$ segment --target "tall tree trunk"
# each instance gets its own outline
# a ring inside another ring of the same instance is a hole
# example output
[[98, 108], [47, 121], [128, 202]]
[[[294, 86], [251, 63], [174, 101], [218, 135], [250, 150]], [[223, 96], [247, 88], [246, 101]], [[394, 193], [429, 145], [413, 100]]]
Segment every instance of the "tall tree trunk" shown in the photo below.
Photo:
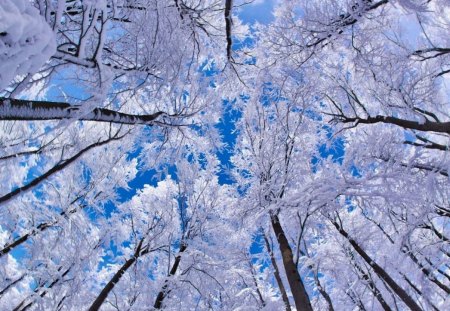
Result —
[[253, 281], [259, 300], [261, 307], [265, 307], [266, 305], [266, 303], [259, 288], [258, 281], [257, 283], [256, 273], [251, 260], [249, 257], [249, 266]]
[[[334, 311], [333, 303], [332, 302], [331, 298], [324, 288], [321, 284], [319, 279], [318, 272], [315, 268], [314, 265], [310, 264], [312, 265], [308, 265], [308, 269], [309, 269], [311, 274], [313, 274], [315, 283], [316, 284], [316, 288], [320, 293], [327, 303], [328, 305], [328, 311]], [[301, 253], [302, 256], [306, 256], [311, 259], [307, 252], [306, 247], [305, 248], [306, 253], [305, 251], [304, 253], [300, 248], [300, 243], [298, 243], [298, 257]], [[296, 264], [298, 267], [298, 259], [297, 257]]]
[[422, 296], [423, 299], [432, 307], [434, 311], [439, 311], [439, 309], [429, 300], [427, 296], [424, 296], [422, 292], [406, 275], [402, 274], [405, 280], [413, 289], [418, 295]]
[[392, 310], [387, 303], [379, 290], [373, 281], [371, 275], [367, 272], [363, 270], [363, 268], [358, 265], [352, 258], [352, 263], [358, 272], [358, 273], [366, 283], [367, 286], [373, 294], [380, 304], [384, 311], [390, 311]]
[[285, 310], [287, 311], [291, 311], [291, 308], [287, 293], [281, 278], [279, 270], [278, 265], [275, 259], [269, 242], [267, 237], [263, 232], [263, 235], [266, 247], [269, 254], [272, 265], [274, 269], [274, 275], [282, 297], [282, 299], [285, 305]]
[[29, 238], [34, 236], [52, 226], [54, 225], [50, 223], [42, 223], [35, 228], [31, 230], [31, 232], [25, 234], [18, 238], [14, 241], [11, 243], [5, 245], [0, 251], [0, 258], [7, 254], [11, 251], [16, 247], [22, 244], [28, 240]]
[[226, 49], [227, 53], [227, 58], [229, 61], [232, 60], [232, 28], [231, 30], [232, 24], [232, 17], [231, 15], [233, 0], [226, 0], [225, 3], [225, 10], [224, 10], [226, 29], [226, 35], [227, 45]]
[[[44, 283], [37, 287], [34, 291], [35, 294], [39, 294], [40, 297], [44, 297], [48, 293], [48, 289], [52, 288], [64, 278], [70, 271], [72, 267], [71, 265], [60, 277], [59, 277], [52, 281], [50, 284]], [[26, 298], [18, 305], [13, 309], [11, 310], [16, 311], [24, 311], [28, 309], [33, 305], [36, 298], [35, 295], [29, 296], [31, 297]], [[30, 301], [27, 304], [27, 300], [32, 300]], [[62, 270], [61, 266], [58, 270]]]
[[9, 193], [0, 197], [0, 204], [4, 203], [12, 199], [18, 195], [22, 193], [30, 190], [35, 187], [48, 178], [55, 174], [59, 172], [74, 162], [80, 157], [87, 152], [92, 149], [100, 146], [105, 145], [115, 140], [118, 140], [124, 137], [124, 135], [120, 136], [115, 136], [111, 137], [106, 140], [97, 142], [87, 146], [69, 159], [59, 161], [56, 165], [40, 176], [35, 178], [27, 184], [21, 187], [17, 188]]
[[356, 241], [352, 239], [344, 229], [335, 221], [331, 220], [332, 223], [336, 228], [341, 235], [346, 238], [355, 251], [360, 255], [379, 277], [385, 281], [392, 289], [396, 294], [411, 310], [416, 311], [423, 311], [414, 300], [409, 296], [407, 292], [396, 283], [385, 270], [374, 261], [359, 245]]
[[450, 288], [438, 280], [433, 274], [431, 270], [426, 268], [412, 252], [412, 250], [406, 245], [402, 246], [402, 251], [410, 257], [412, 261], [416, 264], [427, 278], [429, 280], [435, 284], [444, 291], [445, 291], [447, 295], [450, 295]]
[[[42, 232], [43, 232], [47, 229], [57, 225], [59, 221], [57, 220], [51, 222], [41, 223], [30, 231], [17, 238], [12, 242], [5, 245], [0, 251], [0, 258], [7, 254], [11, 251], [16, 247], [26, 242], [29, 238], [37, 235]], [[70, 210], [60, 212], [59, 215], [60, 216], [68, 218], [71, 215], [75, 213], [79, 210], [84, 208], [86, 206], [84, 205], [79, 208], [74, 208]], [[82, 198], [82, 196], [79, 196], [73, 200], [70, 204], [71, 205], [75, 204], [78, 200]]]
[[25, 278], [26, 274], [24, 274], [9, 284], [4, 288], [0, 291], [0, 298], [10, 289], [18, 283], [22, 281]]
[[102, 305], [111, 291], [114, 289], [115, 285], [119, 282], [121, 278], [131, 266], [135, 263], [138, 258], [144, 254], [144, 252], [141, 252], [143, 241], [144, 243], [144, 238], [142, 238], [139, 243], [137, 247], [133, 256], [125, 262], [122, 266], [114, 275], [111, 279], [105, 286], [90, 307], [88, 311], [94, 311], [98, 310]]
[[61, 102], [56, 102], [12, 99], [0, 98], [0, 120], [22, 120], [27, 121], [50, 120], [58, 120], [69, 119], [89, 121], [105, 122], [135, 125], [133, 124], [152, 125], [155, 120], [165, 112], [160, 112], [148, 115], [134, 115], [118, 112], [103, 108], [96, 108], [89, 112], [83, 113], [80, 110], [81, 106], [72, 105]]
[[277, 215], [272, 213], [271, 216], [271, 223], [279, 245], [282, 256], [283, 263], [294, 300], [296, 307], [298, 311], [311, 311], [313, 310], [307, 293], [298, 271], [297, 267], [294, 262], [293, 252], [289, 244], [279, 219]]
[[[169, 281], [170, 280], [166, 279], [163, 286], [161, 290], [158, 294], [155, 301], [154, 306], [155, 309], [161, 309], [163, 304], [164, 300], [170, 292], [169, 285]], [[177, 257], [176, 257], [168, 276], [169, 277], [173, 276], [177, 272], [181, 259], [181, 254], [187, 249], [187, 245], [185, 242], [181, 242], [180, 250], [179, 251]]]
[[426, 119], [425, 122], [409, 120], [397, 118], [395, 117], [378, 115], [373, 117], [362, 118], [356, 117], [348, 117], [341, 115], [337, 115], [335, 119], [343, 123], [367, 124], [383, 123], [388, 124], [399, 126], [405, 129], [410, 129], [422, 131], [427, 132], [434, 132], [441, 133], [450, 134], [450, 122], [438, 122], [430, 121]]

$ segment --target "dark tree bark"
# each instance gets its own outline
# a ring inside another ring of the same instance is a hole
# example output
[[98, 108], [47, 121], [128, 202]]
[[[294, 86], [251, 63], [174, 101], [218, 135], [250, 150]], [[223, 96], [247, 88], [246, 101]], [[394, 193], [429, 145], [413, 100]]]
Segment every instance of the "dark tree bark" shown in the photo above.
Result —
[[[328, 311], [334, 311], [334, 307], [331, 298], [321, 284], [318, 276], [318, 272], [315, 270], [313, 265], [309, 265], [308, 268], [309, 269], [311, 274], [313, 274], [315, 283], [316, 284], [316, 288], [328, 304]], [[309, 255], [308, 255], [299, 249], [299, 253], [303, 256], [308, 256], [310, 259]], [[297, 246], [300, 247], [300, 245]], [[298, 258], [297, 261], [298, 263]]]
[[390, 124], [402, 127], [402, 128], [407, 129], [417, 130], [427, 132], [432, 132], [450, 134], [450, 122], [441, 122], [425, 120], [424, 122], [414, 121], [402, 119], [394, 117], [377, 115], [379, 116], [362, 118], [360, 117], [348, 117], [341, 115], [334, 115], [335, 121], [344, 123], [367, 124], [372, 124], [379, 123]]
[[[169, 281], [170, 280], [166, 279], [163, 286], [161, 290], [157, 295], [154, 305], [155, 310], [156, 309], [161, 309], [163, 305], [164, 300], [170, 292], [169, 285]], [[176, 257], [171, 269], [170, 269], [168, 277], [175, 275], [178, 269], [179, 265], [181, 261], [181, 256], [183, 252], [187, 249], [187, 244], [183, 241], [182, 240], [178, 254]]]
[[450, 288], [441, 282], [435, 277], [430, 269], [426, 268], [412, 252], [412, 251], [408, 246], [404, 245], [401, 250], [410, 257], [412, 261], [416, 264], [427, 278], [429, 280], [440, 288], [448, 295], [450, 295]]
[[286, 272], [287, 278], [289, 283], [296, 307], [298, 311], [313, 311], [308, 294], [307, 294], [306, 290], [294, 261], [293, 253], [277, 215], [272, 213], [270, 217], [272, 226], [279, 245], [282, 257], [283, 262]]
[[[5, 245], [0, 251], [0, 258], [7, 254], [11, 251], [16, 247], [24, 243], [31, 237], [35, 236], [40, 233], [45, 231], [45, 230], [58, 224], [58, 220], [54, 220], [56, 221], [42, 223], [35, 227], [28, 233], [24, 234], [18, 238], [17, 238], [12, 242]], [[87, 206], [82, 204], [82, 206], [76, 207], [72, 209], [60, 212], [59, 216], [67, 218], [71, 215]], [[85, 196], [86, 195], [80, 195], [70, 202], [70, 207]], [[101, 192], [101, 191], [95, 196], [96, 198]]]
[[90, 112], [86, 113], [80, 113], [80, 106], [71, 105], [66, 103], [59, 102], [37, 101], [0, 98], [0, 120], [20, 120], [27, 121], [50, 120], [57, 120], [70, 119], [88, 121], [107, 122], [121, 124], [138, 125], [152, 125], [155, 120], [164, 113], [160, 111], [149, 115], [134, 115], [118, 112], [103, 108], [96, 108]]
[[[12, 251], [15, 247], [19, 246], [25, 242], [31, 237], [35, 236], [49, 228], [54, 226], [58, 224], [58, 220], [54, 220], [56, 221], [42, 223], [35, 227], [28, 233], [24, 234], [10, 243], [5, 245], [0, 251], [0, 258]], [[83, 206], [59, 213], [59, 216], [68, 218], [71, 215], [75, 213], [79, 210], [84, 208], [85, 206], [84, 204]], [[76, 204], [75, 203], [84, 196], [79, 196], [73, 200], [70, 205]]]
[[265, 234], [263, 235], [266, 247], [269, 254], [272, 265], [274, 269], [274, 275], [282, 297], [282, 299], [285, 305], [285, 310], [287, 311], [291, 311], [291, 308], [287, 293], [281, 278], [279, 270], [278, 265], [274, 257], [270, 244], [266, 235]]
[[4, 246], [2, 250], [0, 250], [0, 258], [7, 254], [16, 247], [22, 244], [27, 241], [30, 237], [37, 235], [40, 232], [44, 231], [48, 228], [52, 226], [54, 224], [48, 223], [42, 223], [35, 228], [31, 230], [31, 232], [25, 234], [15, 240], [11, 243]]
[[257, 280], [255, 273], [255, 270], [252, 263], [251, 259], [249, 259], [249, 266], [253, 281], [259, 300], [261, 307], [265, 307], [266, 305], [266, 303], [259, 288]]
[[92, 304], [88, 310], [93, 311], [99, 310], [111, 291], [114, 289], [115, 285], [119, 282], [121, 278], [127, 271], [137, 260], [140, 257], [150, 252], [148, 249], [149, 248], [142, 250], [142, 245], [145, 238], [142, 238], [136, 248], [134, 255], [124, 263], [118, 271], [114, 275], [111, 279], [105, 286]]
[[25, 278], [26, 274], [23, 274], [22, 276], [13, 281], [0, 291], [0, 299], [3, 294], [4, 294], [11, 288], [16, 284], [23, 280]]
[[58, 163], [49, 170], [40, 176], [35, 178], [27, 184], [14, 190], [7, 194], [0, 197], [0, 204], [4, 203], [12, 199], [17, 196], [21, 193], [29, 190], [40, 184], [42, 182], [53, 175], [59, 172], [74, 162], [84, 154], [92, 149], [100, 146], [105, 145], [113, 141], [118, 140], [125, 136], [116, 136], [111, 137], [106, 140], [97, 142], [87, 146], [69, 159], [59, 161]]
[[[72, 267], [69, 267], [61, 276], [52, 281], [50, 284], [46, 285], [47, 284], [46, 282], [37, 287], [34, 291], [35, 294], [39, 293], [39, 297], [43, 297], [48, 293], [48, 289], [52, 288], [64, 278], [70, 271]], [[29, 297], [24, 299], [21, 303], [14, 308], [13, 311], [24, 311], [28, 309], [32, 306], [34, 302], [33, 300], [28, 303], [26, 302]], [[62, 268], [58, 269], [59, 271], [63, 268], [61, 267]]]
[[[311, 41], [304, 46], [307, 48], [313, 48], [321, 44], [324, 46], [330, 43], [333, 36], [344, 33], [345, 28], [355, 24], [360, 16], [366, 13], [374, 10], [383, 5], [387, 4], [390, 1], [386, 0], [383, 0], [373, 3], [373, 0], [364, 0], [356, 2], [352, 7], [351, 12], [343, 14], [324, 25], [331, 27], [333, 32], [327, 31], [318, 32], [316, 31]], [[357, 6], [362, 5], [366, 6], [362, 9]]]
[[409, 296], [407, 292], [396, 283], [387, 272], [372, 259], [360, 246], [356, 241], [352, 239], [344, 229], [335, 221], [331, 220], [332, 223], [343, 237], [347, 239], [347, 240], [353, 248], [366, 262], [380, 278], [386, 282], [400, 299], [413, 311], [420, 311], [422, 310], [414, 300]]
[[231, 13], [232, 9], [232, 0], [226, 0], [225, 5], [225, 15], [226, 31], [227, 49], [226, 47], [227, 55], [227, 59], [230, 60], [232, 59], [232, 54], [231, 56], [232, 50], [232, 35], [231, 31], [232, 21]]
[[404, 275], [403, 276], [405, 280], [417, 294], [423, 297], [431, 306], [435, 311], [439, 311], [439, 309], [434, 306], [430, 301], [428, 301], [427, 297], [423, 295], [422, 291], [420, 291], [416, 285], [410, 280], [409, 279], [409, 278]]
[[392, 310], [387, 303], [379, 290], [373, 281], [369, 273], [369, 272], [364, 271], [362, 267], [359, 266], [356, 262], [352, 261], [353, 266], [355, 267], [359, 274], [366, 283], [368, 287], [371, 291], [380, 304], [384, 311], [390, 311]]

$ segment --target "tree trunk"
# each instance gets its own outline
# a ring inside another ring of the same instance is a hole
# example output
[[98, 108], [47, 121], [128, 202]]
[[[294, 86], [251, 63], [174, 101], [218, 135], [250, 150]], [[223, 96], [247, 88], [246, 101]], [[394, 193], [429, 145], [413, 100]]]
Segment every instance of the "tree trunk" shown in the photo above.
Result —
[[30, 237], [37, 235], [40, 232], [44, 231], [48, 228], [52, 226], [52, 224], [48, 223], [43, 223], [39, 225], [29, 233], [27, 233], [18, 238], [14, 241], [4, 246], [2, 250], [0, 250], [0, 258], [7, 254], [16, 247], [22, 244], [27, 241]]
[[232, 24], [232, 18], [231, 14], [232, 8], [232, 0], [226, 0], [225, 3], [225, 12], [224, 10], [226, 29], [226, 37], [227, 45], [226, 49], [227, 53], [227, 59], [230, 61], [232, 58], [232, 32], [231, 28]]
[[81, 106], [71, 105], [66, 103], [58, 102], [27, 100], [0, 98], [0, 120], [22, 120], [27, 121], [50, 120], [58, 120], [69, 119], [89, 121], [105, 122], [135, 125], [133, 124], [152, 125], [154, 120], [164, 113], [160, 111], [149, 115], [134, 115], [118, 112], [103, 108], [96, 108], [89, 112], [83, 114], [80, 110]]
[[[37, 287], [34, 291], [35, 294], [42, 290], [42, 292], [38, 294], [40, 295], [38, 296], [43, 297], [48, 293], [48, 289], [50, 289], [62, 280], [70, 271], [72, 267], [71, 265], [60, 277], [57, 278], [49, 284], [47, 285], [44, 283]], [[24, 299], [20, 304], [13, 309], [13, 311], [24, 311], [28, 309], [33, 305], [36, 298], [35, 295], [33, 295], [29, 297]], [[31, 300], [30, 302], [26, 304], [28, 298], [32, 299]], [[58, 270], [62, 270], [61, 266]]]
[[266, 303], [259, 288], [258, 281], [257, 283], [256, 273], [252, 263], [251, 259], [249, 259], [249, 266], [252, 277], [253, 282], [258, 296], [261, 307], [265, 307], [266, 305]]
[[285, 310], [287, 311], [291, 311], [291, 308], [287, 293], [283, 283], [280, 275], [278, 266], [273, 254], [271, 247], [266, 235], [264, 233], [263, 235], [267, 250], [269, 254], [272, 265], [274, 269], [274, 275], [280, 291], [283, 301], [285, 305]]
[[362, 278], [366, 283], [367, 286], [371, 291], [380, 304], [383, 309], [383, 310], [388, 311], [392, 311], [392, 310], [387, 303], [381, 293], [379, 289], [377, 288], [370, 275], [369, 272], [364, 271], [362, 267], [361, 267], [355, 262], [353, 262], [353, 265], [359, 273]]
[[133, 256], [125, 262], [122, 266], [114, 275], [111, 279], [105, 286], [90, 307], [88, 311], [94, 311], [99, 310], [109, 294], [120, 280], [121, 278], [126, 272], [136, 261], [144, 253], [141, 253], [142, 243], [143, 245], [144, 238], [142, 238], [139, 243], [137, 247]]
[[42, 182], [56, 173], [62, 170], [68, 166], [80, 157], [85, 153], [91, 149], [107, 144], [112, 141], [120, 139], [125, 136], [114, 136], [104, 141], [100, 141], [92, 144], [86, 147], [70, 158], [69, 159], [60, 161], [54, 166], [49, 170], [43, 174], [41, 176], [37, 177], [27, 184], [12, 191], [4, 196], [0, 197], [0, 204], [4, 203], [12, 199], [21, 193], [25, 192], [33, 188], [38, 185]]
[[[158, 294], [154, 304], [154, 308], [157, 309], [161, 309], [162, 307], [163, 302], [166, 296], [170, 293], [170, 289], [168, 289], [169, 285], [169, 283], [168, 279], [166, 279], [163, 286], [161, 290]], [[187, 246], [186, 242], [181, 242], [181, 244], [180, 249], [176, 258], [169, 273], [168, 277], [175, 275], [179, 266], [181, 259], [181, 254], [186, 250]]]
[[378, 115], [374, 117], [361, 118], [357, 117], [347, 117], [339, 115], [335, 119], [344, 123], [367, 124], [383, 123], [388, 124], [399, 126], [405, 129], [410, 129], [422, 131], [427, 132], [434, 132], [441, 133], [450, 134], [450, 122], [437, 122], [426, 120], [424, 122], [401, 119], [395, 117], [385, 116]]
[[407, 292], [396, 283], [385, 270], [374, 261], [359, 245], [356, 241], [352, 239], [344, 229], [335, 221], [331, 220], [332, 223], [336, 228], [341, 235], [347, 239], [350, 244], [354, 249], [366, 262], [380, 278], [384, 280], [392, 289], [396, 294], [411, 310], [416, 311], [423, 311], [414, 300], [409, 296]]
[[294, 260], [292, 250], [285, 235], [284, 231], [280, 223], [278, 216], [274, 214], [271, 214], [271, 223], [279, 245], [282, 256], [282, 258], [288, 280], [297, 310], [300, 311], [311, 311], [313, 310], [307, 293], [296, 266]]

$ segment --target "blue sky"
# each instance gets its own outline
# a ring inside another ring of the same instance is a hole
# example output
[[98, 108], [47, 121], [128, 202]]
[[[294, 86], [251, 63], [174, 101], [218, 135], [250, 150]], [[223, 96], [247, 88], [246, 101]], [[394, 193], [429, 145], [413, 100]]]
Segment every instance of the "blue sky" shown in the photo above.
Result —
[[240, 10], [238, 11], [238, 15], [244, 23], [252, 24], [256, 22], [263, 24], [267, 24], [273, 20], [272, 9], [276, 2], [276, 0], [254, 0], [252, 3], [242, 6]]

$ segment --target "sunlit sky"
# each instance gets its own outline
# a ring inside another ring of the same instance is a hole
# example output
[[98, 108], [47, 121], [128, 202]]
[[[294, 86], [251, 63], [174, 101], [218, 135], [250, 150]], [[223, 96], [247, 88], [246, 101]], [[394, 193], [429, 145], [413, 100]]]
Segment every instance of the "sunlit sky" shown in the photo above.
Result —
[[[238, 11], [238, 16], [246, 23], [252, 24], [256, 22], [266, 24], [273, 20], [272, 9], [275, 4], [277, 0], [255, 0], [251, 3], [242, 5]], [[240, 5], [237, 2], [236, 5]]]

